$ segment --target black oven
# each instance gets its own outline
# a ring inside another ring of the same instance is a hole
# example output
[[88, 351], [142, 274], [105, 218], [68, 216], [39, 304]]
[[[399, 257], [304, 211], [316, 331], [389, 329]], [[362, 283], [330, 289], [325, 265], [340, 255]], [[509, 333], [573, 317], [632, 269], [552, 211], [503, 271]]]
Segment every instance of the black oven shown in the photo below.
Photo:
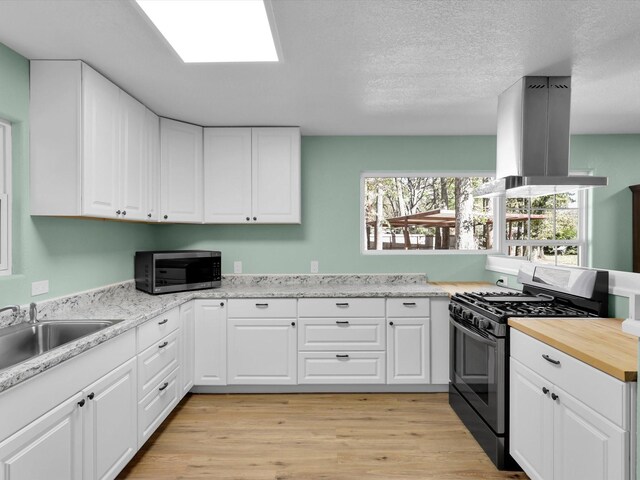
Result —
[[451, 383], [473, 408], [477, 411], [492, 430], [497, 434], [505, 434], [505, 409], [506, 343], [505, 338], [496, 338], [461, 319], [450, 316], [451, 357], [450, 372], [450, 379]]
[[189, 250], [191, 251], [149, 251], [135, 252], [135, 281], [137, 289], [153, 294], [158, 294], [219, 287], [221, 283], [221, 253], [216, 251]]

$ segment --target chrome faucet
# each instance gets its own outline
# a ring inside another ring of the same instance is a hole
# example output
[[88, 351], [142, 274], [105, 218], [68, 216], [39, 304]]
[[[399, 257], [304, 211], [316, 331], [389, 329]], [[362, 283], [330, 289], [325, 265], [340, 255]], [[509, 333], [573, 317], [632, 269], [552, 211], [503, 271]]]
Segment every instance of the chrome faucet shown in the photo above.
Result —
[[0, 308], [0, 313], [4, 311], [11, 310], [12, 310], [15, 315], [18, 315], [20, 312], [20, 307], [17, 305], [10, 305]]
[[37, 316], [38, 312], [36, 303], [32, 302], [30, 305], [29, 310], [29, 323], [34, 324], [38, 322]]

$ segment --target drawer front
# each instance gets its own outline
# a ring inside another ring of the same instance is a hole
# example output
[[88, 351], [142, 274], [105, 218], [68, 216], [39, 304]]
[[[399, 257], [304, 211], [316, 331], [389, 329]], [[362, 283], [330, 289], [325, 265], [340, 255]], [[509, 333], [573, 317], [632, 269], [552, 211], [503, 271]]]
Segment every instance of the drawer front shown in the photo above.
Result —
[[298, 359], [298, 384], [385, 384], [385, 352], [348, 352], [300, 352]]
[[297, 316], [297, 303], [296, 299], [284, 299], [269, 298], [265, 299], [230, 299], [228, 302], [228, 318], [293, 318]]
[[386, 331], [384, 318], [338, 318], [334, 319], [324, 318], [303, 318], [299, 320], [298, 337], [298, 350], [316, 351], [339, 350], [384, 350], [386, 345]]
[[430, 317], [430, 302], [428, 298], [389, 298], [387, 301], [387, 317]]
[[517, 330], [510, 328], [511, 341], [510, 352], [511, 357], [519, 361], [524, 365], [554, 384], [560, 385], [565, 374], [564, 370], [567, 363], [568, 355]]
[[138, 353], [140, 353], [179, 327], [179, 308], [175, 308], [146, 322], [138, 327]]
[[142, 353], [138, 355], [138, 385], [139, 398], [143, 398], [160, 383], [160, 381], [178, 366], [178, 358], [179, 352], [178, 343], [180, 330], [176, 330], [170, 334], [151, 346]]
[[338, 318], [361, 317], [385, 317], [385, 298], [309, 298], [307, 299], [300, 299], [298, 305], [298, 312], [300, 317], [334, 317]]
[[[585, 363], [519, 331], [511, 328], [511, 355], [532, 370], [573, 396], [611, 421], [622, 428], [628, 428], [630, 424], [628, 386], [615, 378]], [[548, 360], [559, 362], [555, 364]], [[544, 359], [545, 354], [549, 360]]]
[[138, 404], [138, 438], [140, 447], [153, 433], [162, 422], [171, 412], [179, 400], [180, 388], [178, 380], [179, 369], [177, 368], [155, 386], [153, 391]]

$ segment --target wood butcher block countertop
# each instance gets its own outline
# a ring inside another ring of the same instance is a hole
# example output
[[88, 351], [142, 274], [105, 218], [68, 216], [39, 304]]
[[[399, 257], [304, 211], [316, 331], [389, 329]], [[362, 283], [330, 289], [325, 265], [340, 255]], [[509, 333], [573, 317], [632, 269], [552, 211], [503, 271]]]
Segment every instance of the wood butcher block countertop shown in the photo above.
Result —
[[495, 284], [486, 282], [429, 282], [429, 284], [440, 288], [445, 291], [451, 296], [457, 293], [488, 291], [504, 291], [504, 288], [495, 286]]
[[554, 318], [511, 318], [508, 322], [509, 326], [516, 329], [622, 381], [629, 382], [637, 381], [638, 359], [638, 338], [621, 330], [622, 320], [613, 318], [582, 319]]

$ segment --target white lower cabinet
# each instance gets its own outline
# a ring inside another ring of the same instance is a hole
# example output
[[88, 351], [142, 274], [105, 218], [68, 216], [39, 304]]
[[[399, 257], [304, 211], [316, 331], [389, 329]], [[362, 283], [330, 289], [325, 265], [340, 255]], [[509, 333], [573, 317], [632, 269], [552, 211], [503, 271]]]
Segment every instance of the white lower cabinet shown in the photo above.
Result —
[[[532, 338], [512, 329], [512, 355], [510, 361], [510, 453], [531, 479], [540, 480], [626, 480], [635, 478], [635, 465], [631, 465], [631, 445], [630, 432], [634, 431], [631, 409], [635, 407], [635, 383], [624, 383]], [[577, 398], [566, 390], [575, 388], [575, 373], [584, 385], [593, 385], [611, 382], [609, 387], [601, 387]], [[622, 386], [626, 400], [618, 404], [619, 413], [615, 416], [609, 408], [616, 397]], [[597, 410], [589, 406], [601, 403], [608, 406], [606, 412]], [[544, 361], [541, 352], [556, 363]], [[618, 424], [607, 417], [620, 418]], [[555, 382], [550, 381], [547, 376], [554, 377]]]
[[389, 318], [387, 322], [387, 383], [394, 384], [411, 384], [430, 383], [430, 350], [429, 331], [430, 323], [428, 318]]
[[176, 307], [138, 327], [138, 353], [137, 357], [138, 371], [138, 400], [137, 407], [138, 445], [142, 446], [182, 398], [183, 386], [181, 374], [181, 346], [183, 330], [181, 323], [180, 309]]
[[[137, 399], [136, 360], [131, 359], [86, 389], [86, 402], [84, 406], [84, 456], [83, 479], [107, 479], [114, 478], [137, 452], [136, 418], [137, 420], [136, 404]], [[47, 478], [58, 478], [53, 475]]]
[[82, 468], [82, 429], [83, 413], [78, 404], [83, 398], [83, 393], [79, 392], [63, 403], [25, 427], [7, 439], [0, 443], [0, 479], [7, 480], [60, 479], [79, 480], [83, 479]]
[[138, 442], [141, 447], [144, 444], [171, 412], [181, 398], [181, 390], [179, 379], [179, 368], [176, 368], [166, 377], [162, 379], [146, 397], [139, 402], [138, 409]]
[[227, 315], [226, 302], [222, 300], [195, 300], [194, 307], [194, 356], [194, 385], [198, 386], [209, 385], [227, 385]]
[[263, 385], [267, 384], [278, 385], [295, 384], [297, 380], [296, 371], [296, 356], [297, 352], [296, 331], [296, 317], [287, 319], [269, 318], [243, 319], [228, 319], [228, 346], [227, 358], [228, 378], [228, 384], [255, 385]]
[[136, 422], [136, 359], [131, 359], [11, 436], [0, 444], [0, 480], [40, 479], [113, 479], [134, 455], [137, 449]]
[[342, 352], [310, 352], [299, 352], [298, 373], [298, 383], [303, 384], [385, 384], [385, 351], [371, 352], [356, 351]]
[[195, 301], [190, 301], [180, 306], [179, 310], [181, 331], [180, 338], [180, 383], [182, 391], [181, 398], [188, 393], [194, 384], [195, 352], [194, 354], [195, 340]]

